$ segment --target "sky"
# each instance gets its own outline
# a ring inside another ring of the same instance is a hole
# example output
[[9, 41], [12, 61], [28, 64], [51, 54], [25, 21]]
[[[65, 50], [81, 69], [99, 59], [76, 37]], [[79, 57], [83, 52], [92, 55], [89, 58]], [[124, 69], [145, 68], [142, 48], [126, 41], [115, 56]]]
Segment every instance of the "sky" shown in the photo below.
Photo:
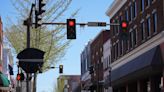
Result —
[[[89, 40], [94, 39], [94, 37], [96, 37], [100, 31], [105, 29], [109, 30], [109, 26], [105, 27], [87, 27], [82, 28], [78, 26], [76, 27], [77, 35], [77, 39], [72, 41], [71, 45], [70, 46], [62, 60], [56, 66], [63, 64], [64, 68], [62, 76], [63, 75], [80, 75], [80, 55], [85, 46]], [[81, 23], [94, 22], [101, 21], [109, 23], [109, 18], [106, 14], [106, 12], [109, 7], [114, 0], [72, 0], [72, 2], [67, 12], [68, 14], [72, 12], [77, 9], [81, 9], [80, 10], [76, 17], [76, 21], [77, 23]], [[55, 87], [57, 77], [61, 76], [60, 75], [58, 69], [51, 69], [45, 73], [39, 74], [37, 80], [37, 92], [52, 92], [54, 85]], [[14, 17], [16, 13], [10, 1], [11, 0], [1, 0], [0, 3], [0, 15], [2, 18], [4, 28], [5, 27], [7, 23], [6, 17], [10, 17], [15, 19], [12, 20], [16, 21], [16, 20]], [[67, 14], [65, 16], [67, 19]]]

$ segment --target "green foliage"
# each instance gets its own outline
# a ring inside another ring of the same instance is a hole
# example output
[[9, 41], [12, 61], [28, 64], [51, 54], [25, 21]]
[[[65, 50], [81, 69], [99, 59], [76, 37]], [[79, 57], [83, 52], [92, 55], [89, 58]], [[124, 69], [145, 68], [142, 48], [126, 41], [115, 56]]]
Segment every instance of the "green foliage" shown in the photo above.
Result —
[[[44, 65], [43, 69], [44, 71], [48, 70], [48, 67], [53, 66], [59, 61], [60, 61], [65, 54], [66, 50], [68, 47], [70, 43], [70, 41], [68, 40], [66, 40], [66, 32], [64, 32], [65, 26], [61, 25], [57, 25], [59, 26], [42, 26], [42, 27], [37, 29], [33, 28], [31, 28], [30, 34], [31, 34], [30, 38], [31, 42], [30, 41], [31, 46], [29, 47], [37, 48], [42, 50], [46, 52], [44, 58]], [[32, 2], [36, 1], [34, 0], [10, 0], [17, 11], [18, 16], [17, 21], [20, 21], [17, 23], [13, 23], [11, 19], [9, 17], [9, 24], [7, 28], [5, 28], [5, 35], [17, 54], [22, 50], [26, 48], [26, 26], [23, 26], [23, 20], [25, 20], [28, 16], [31, 6]], [[45, 0], [46, 4], [46, 11], [44, 15], [43, 14], [43, 18], [42, 22], [48, 22], [61, 21], [63, 18], [63, 16], [71, 3], [72, 0]], [[71, 17], [75, 16], [77, 14], [78, 10], [76, 12], [72, 13]], [[66, 20], [65, 18], [64, 22]]]

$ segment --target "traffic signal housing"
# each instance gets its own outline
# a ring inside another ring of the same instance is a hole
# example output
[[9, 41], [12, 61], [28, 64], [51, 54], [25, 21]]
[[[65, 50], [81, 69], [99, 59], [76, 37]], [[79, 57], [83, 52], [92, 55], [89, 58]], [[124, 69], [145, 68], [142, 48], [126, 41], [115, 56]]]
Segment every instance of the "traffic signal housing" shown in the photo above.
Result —
[[67, 19], [67, 39], [76, 39], [76, 20], [74, 19]]
[[46, 11], [42, 8], [46, 5], [45, 4], [43, 1], [45, 0], [39, 0], [39, 15], [40, 15]]
[[128, 40], [128, 28], [127, 30], [128, 25], [127, 21], [124, 20], [120, 22], [120, 39], [123, 40]]
[[41, 23], [40, 23], [42, 19], [41, 16], [40, 16], [38, 11], [36, 9], [35, 12], [35, 28], [37, 28], [41, 26]]
[[89, 72], [90, 74], [94, 73], [94, 68], [92, 64], [89, 68]]
[[18, 74], [20, 73], [18, 73], [16, 79], [19, 81], [23, 81], [24, 79], [25, 78], [23, 73]]
[[59, 73], [63, 73], [63, 65], [59, 65]]

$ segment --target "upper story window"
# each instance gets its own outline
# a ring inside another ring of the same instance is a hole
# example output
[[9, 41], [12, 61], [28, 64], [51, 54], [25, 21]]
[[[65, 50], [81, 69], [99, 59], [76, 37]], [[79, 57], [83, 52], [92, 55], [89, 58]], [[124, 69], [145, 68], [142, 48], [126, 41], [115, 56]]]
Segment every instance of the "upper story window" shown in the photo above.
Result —
[[151, 0], [146, 0], [145, 4], [146, 2], [146, 7], [149, 7], [151, 2]]
[[137, 45], [137, 28], [135, 28], [133, 32], [133, 36], [134, 44], [133, 42], [134, 46]]
[[123, 40], [123, 45], [124, 43], [123, 47], [124, 46], [123, 50], [125, 48], [126, 53], [129, 49], [129, 44], [128, 40]]
[[109, 54], [108, 59], [108, 67], [109, 67], [111, 63], [111, 58]]
[[129, 14], [129, 21], [131, 21], [131, 16], [132, 18], [131, 13], [131, 5], [128, 10]]
[[141, 12], [144, 11], [144, 0], [140, 0], [140, 5], [139, 3], [140, 7], [140, 10]]
[[134, 19], [137, 15], [137, 5], [136, 0], [133, 2], [133, 17]]
[[145, 38], [145, 26], [144, 22], [145, 21], [141, 22], [141, 39], [144, 40]]
[[130, 10], [130, 20], [132, 20], [134, 15], [133, 14], [133, 7], [131, 3]]
[[122, 51], [121, 49], [121, 51], [123, 55], [124, 48], [124, 44], [122, 39], [121, 44]]
[[123, 47], [122, 46], [122, 40], [120, 40], [119, 42], [119, 46], [120, 50], [119, 48], [120, 55], [124, 54], [122, 52]]
[[133, 40], [134, 42], [133, 37], [133, 31], [131, 31], [129, 35], [130, 47], [131, 49], [133, 46]]
[[125, 17], [126, 21], [129, 21], [129, 14], [128, 10], [129, 9], [125, 10]]
[[118, 47], [119, 49], [118, 45], [118, 41], [116, 44], [115, 50], [116, 48], [115, 52], [116, 50], [116, 59], [118, 56], [118, 50], [119, 52]]
[[147, 18], [147, 36], [148, 38], [151, 34], [151, 27], [150, 16]]
[[115, 43], [112, 48], [113, 52], [113, 59], [117, 59], [116, 58], [115, 52], [116, 54], [115, 49]]
[[[120, 33], [119, 32], [119, 26], [115, 26], [116, 28], [116, 34]], [[116, 19], [116, 23], [119, 23], [118, 18]], [[121, 17], [120, 15], [119, 19]]]
[[154, 12], [153, 15], [153, 32], [156, 33], [157, 31], [157, 12]]

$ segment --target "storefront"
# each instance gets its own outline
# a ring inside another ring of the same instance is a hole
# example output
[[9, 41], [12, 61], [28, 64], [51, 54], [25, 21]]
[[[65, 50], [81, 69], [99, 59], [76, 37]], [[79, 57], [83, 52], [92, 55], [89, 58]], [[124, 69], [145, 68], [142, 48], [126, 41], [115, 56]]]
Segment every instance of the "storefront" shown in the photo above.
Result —
[[[114, 70], [112, 70], [111, 75], [112, 86], [114, 90], [114, 92], [119, 92], [119, 91], [123, 92], [127, 92], [127, 90], [130, 92], [150, 92], [148, 91], [155, 92], [160, 92], [161, 89], [160, 89], [162, 74], [162, 69], [163, 61], [164, 61], [162, 57], [163, 55], [161, 51], [162, 51], [161, 47], [159, 46], [157, 46], [139, 56], [127, 63], [121, 66]], [[137, 91], [134, 91], [135, 90]]]
[[9, 84], [10, 86], [10, 83], [7, 77], [1, 72], [0, 73], [0, 92], [11, 92], [10, 89]]

